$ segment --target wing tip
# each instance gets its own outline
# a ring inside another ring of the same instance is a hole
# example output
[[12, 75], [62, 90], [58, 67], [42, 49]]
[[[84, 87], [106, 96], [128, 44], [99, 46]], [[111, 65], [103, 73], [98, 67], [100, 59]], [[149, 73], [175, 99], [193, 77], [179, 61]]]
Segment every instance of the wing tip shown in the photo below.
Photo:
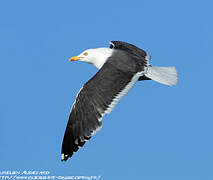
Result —
[[61, 160], [62, 162], [66, 162], [69, 157], [72, 157], [66, 154], [62, 154], [61, 156]]

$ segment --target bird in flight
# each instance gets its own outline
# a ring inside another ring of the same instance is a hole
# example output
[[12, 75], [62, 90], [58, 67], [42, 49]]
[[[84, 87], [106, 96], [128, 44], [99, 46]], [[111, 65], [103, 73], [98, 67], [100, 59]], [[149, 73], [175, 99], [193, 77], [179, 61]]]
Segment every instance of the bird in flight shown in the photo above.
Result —
[[86, 62], [94, 65], [99, 70], [80, 90], [73, 104], [66, 128], [62, 145], [62, 155], [61, 160], [65, 161], [69, 158], [93, 136], [102, 126], [102, 120], [105, 114], [109, 114], [122, 97], [134, 86], [137, 81], [148, 80], [152, 80], [169, 86], [173, 86], [177, 85], [177, 72], [175, 67], [167, 67], [151, 66], [149, 63], [150, 55], [143, 50], [129, 43], [118, 41], [111, 41], [109, 49], [108, 47], [85, 50], [77, 56], [70, 58], [70, 61], [77, 61]]

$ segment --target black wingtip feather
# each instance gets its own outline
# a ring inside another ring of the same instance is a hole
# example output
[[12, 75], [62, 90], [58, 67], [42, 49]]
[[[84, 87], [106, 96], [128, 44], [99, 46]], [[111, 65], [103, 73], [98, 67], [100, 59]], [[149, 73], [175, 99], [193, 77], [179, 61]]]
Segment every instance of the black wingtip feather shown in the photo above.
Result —
[[[85, 144], [86, 140], [88, 140], [92, 137], [84, 137], [84, 141], [82, 143], [80, 139], [80, 138], [77, 137], [77, 138], [73, 135], [72, 130], [73, 129], [68, 126], [67, 125], [67, 129], [66, 129], [62, 145], [62, 157], [61, 161], [64, 162], [66, 161], [73, 156], [74, 152], [77, 152], [79, 148], [83, 146]], [[76, 145], [76, 139], [78, 140]]]
[[61, 159], [62, 162], [66, 162], [67, 160], [70, 156], [66, 156], [64, 155], [63, 159]]

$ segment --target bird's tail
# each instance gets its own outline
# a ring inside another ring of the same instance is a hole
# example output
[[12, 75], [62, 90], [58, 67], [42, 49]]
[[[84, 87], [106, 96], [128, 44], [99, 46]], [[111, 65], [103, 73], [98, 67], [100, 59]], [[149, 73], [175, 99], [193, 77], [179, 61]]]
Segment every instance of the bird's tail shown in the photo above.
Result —
[[177, 85], [178, 81], [177, 72], [175, 68], [176, 67], [165, 67], [153, 66], [149, 66], [147, 70], [147, 74], [146, 72], [145, 76], [153, 80], [158, 82], [169, 86], [173, 86]]

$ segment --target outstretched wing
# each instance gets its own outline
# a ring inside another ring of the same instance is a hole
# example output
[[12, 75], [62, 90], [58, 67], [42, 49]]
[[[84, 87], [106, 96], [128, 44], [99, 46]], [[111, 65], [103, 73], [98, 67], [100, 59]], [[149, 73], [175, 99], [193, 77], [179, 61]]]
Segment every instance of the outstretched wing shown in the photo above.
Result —
[[62, 161], [66, 161], [70, 157], [81, 147], [84, 145], [87, 140], [89, 140], [94, 133], [101, 128], [102, 124], [102, 118], [106, 113], [110, 113], [113, 108], [117, 103], [131, 88], [135, 84], [139, 77], [140, 76], [130, 72], [125, 72], [121, 70], [116, 68], [111, 61], [107, 61], [103, 66], [96, 74], [96, 75], [87, 82], [80, 91], [73, 105], [66, 129], [63, 141], [62, 148]]
[[110, 44], [110, 48], [113, 49], [119, 49], [124, 51], [132, 55], [133, 56], [135, 56], [137, 58], [144, 59], [144, 65], [148, 63], [146, 62], [149, 61], [150, 57], [150, 55], [143, 50], [129, 43], [120, 41], [111, 41]]

